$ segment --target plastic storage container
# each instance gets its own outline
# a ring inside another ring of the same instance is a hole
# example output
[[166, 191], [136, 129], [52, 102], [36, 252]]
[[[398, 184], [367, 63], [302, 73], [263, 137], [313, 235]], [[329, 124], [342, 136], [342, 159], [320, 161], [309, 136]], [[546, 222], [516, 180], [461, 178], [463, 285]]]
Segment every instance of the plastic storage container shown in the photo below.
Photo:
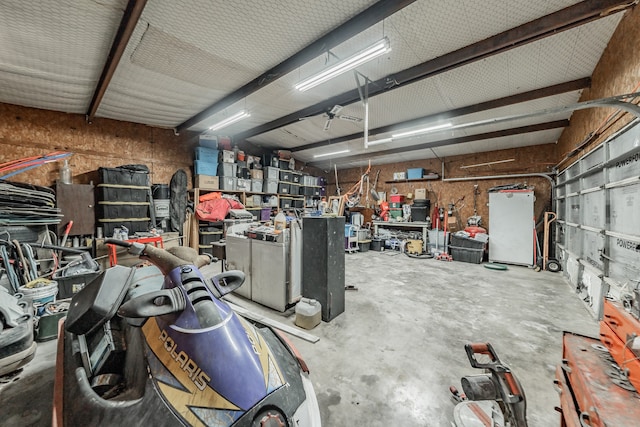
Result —
[[292, 182], [292, 175], [291, 171], [287, 170], [282, 170], [281, 168], [280, 172], [280, 176], [279, 177], [280, 181], [287, 182]]
[[267, 193], [277, 193], [278, 191], [278, 180], [276, 179], [264, 179], [263, 182], [263, 187], [262, 192]]
[[211, 135], [200, 135], [199, 140], [199, 144], [201, 147], [205, 147], [211, 149], [217, 149], [218, 147], [218, 141], [217, 136]]
[[[198, 146], [200, 147], [195, 147], [194, 154], [195, 160], [199, 160], [206, 161], [212, 163], [218, 163], [219, 152], [217, 149], [213, 149], [208, 147]], [[217, 140], [216, 143], [217, 145]]]
[[296, 305], [295, 309], [296, 317], [294, 322], [296, 325], [305, 329], [312, 329], [321, 323], [321, 304], [317, 300], [305, 298], [302, 298]]
[[98, 184], [97, 189], [97, 194], [98, 200], [107, 201], [111, 201], [116, 200], [120, 202], [146, 202], [148, 199], [148, 189], [144, 187], [132, 188], [122, 188], [107, 186], [109, 185]]
[[97, 207], [97, 211], [99, 218], [121, 218], [125, 219], [134, 218], [144, 218], [150, 220], [149, 211], [150, 206], [149, 202], [128, 202], [120, 203], [104, 201], [99, 201]]
[[302, 186], [298, 184], [292, 183], [288, 185], [290, 185], [290, 193], [288, 194], [295, 195], [304, 195], [304, 193], [302, 191]]
[[236, 183], [237, 179], [236, 177], [226, 176], [221, 176], [219, 181], [220, 189], [222, 190], [235, 191], [236, 189]]
[[131, 186], [138, 186], [149, 187], [149, 175], [148, 171], [137, 170], [121, 167], [117, 168], [98, 168], [101, 183]]
[[[218, 166], [218, 171], [220, 176], [231, 177], [236, 177], [238, 165], [235, 163], [231, 163], [225, 162], [227, 163], [223, 163]], [[212, 174], [215, 175], [217, 174]]]
[[358, 241], [359, 251], [361, 252], [365, 252], [369, 251], [371, 243], [371, 240], [361, 240], [363, 241]]
[[285, 209], [289, 209], [293, 208], [293, 199], [289, 197], [280, 197], [279, 204], [280, 208]]
[[264, 173], [263, 175], [264, 179], [280, 180], [279, 179], [279, 177], [280, 169], [278, 168], [268, 166], [264, 168]]
[[417, 222], [425, 222], [428, 214], [428, 210], [427, 207], [420, 207], [412, 206], [411, 209], [411, 215], [412, 221]]
[[464, 236], [465, 235], [460, 235], [456, 233], [451, 235], [451, 246], [454, 247], [463, 248], [480, 249], [484, 249], [486, 243], [486, 239], [482, 238], [477, 239]]
[[96, 272], [74, 275], [66, 277], [61, 277], [58, 273], [54, 274], [53, 279], [58, 283], [57, 297], [60, 299], [70, 298], [82, 289], [99, 275], [100, 271]]
[[479, 249], [450, 246], [451, 255], [454, 261], [458, 261], [470, 263], [481, 264], [484, 253], [484, 249], [482, 248]]
[[236, 185], [236, 187], [237, 191], [251, 191], [251, 181], [252, 180], [248, 179], [237, 178]]
[[279, 182], [278, 185], [278, 193], [281, 194], [290, 194], [290, 184], [286, 182]]
[[407, 169], [407, 179], [421, 179], [423, 176], [424, 169], [422, 168], [409, 168], [411, 169]]

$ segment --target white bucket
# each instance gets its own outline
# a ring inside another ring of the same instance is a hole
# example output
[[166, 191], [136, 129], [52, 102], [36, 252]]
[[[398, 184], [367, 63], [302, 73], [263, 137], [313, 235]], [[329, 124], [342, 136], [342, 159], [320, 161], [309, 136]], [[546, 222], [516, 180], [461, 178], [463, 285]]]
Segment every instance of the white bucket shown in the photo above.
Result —
[[154, 211], [156, 219], [167, 218], [170, 216], [170, 199], [153, 199], [154, 207]]
[[47, 282], [43, 282], [43, 286], [29, 288], [25, 286], [19, 286], [19, 292], [23, 294], [25, 299], [31, 300], [34, 304], [38, 305], [42, 304], [43, 305], [49, 302], [54, 302], [56, 295], [58, 291], [58, 286], [56, 281], [51, 281]]

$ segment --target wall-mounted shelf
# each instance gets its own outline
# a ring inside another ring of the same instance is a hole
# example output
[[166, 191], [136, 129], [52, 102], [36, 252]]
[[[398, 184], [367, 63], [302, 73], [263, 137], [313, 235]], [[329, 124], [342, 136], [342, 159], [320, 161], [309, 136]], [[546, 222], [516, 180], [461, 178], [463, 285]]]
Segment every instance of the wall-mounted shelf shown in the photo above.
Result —
[[438, 174], [434, 174], [431, 176], [420, 178], [413, 179], [395, 180], [383, 181], [387, 184], [407, 183], [418, 182], [423, 182], [435, 180], [440, 179], [440, 177]]

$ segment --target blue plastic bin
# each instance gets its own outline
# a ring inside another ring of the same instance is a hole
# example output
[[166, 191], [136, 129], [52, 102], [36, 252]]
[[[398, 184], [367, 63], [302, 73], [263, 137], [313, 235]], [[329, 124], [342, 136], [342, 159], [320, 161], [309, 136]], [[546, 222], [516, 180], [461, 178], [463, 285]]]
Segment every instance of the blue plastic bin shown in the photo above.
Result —
[[201, 174], [206, 175], [215, 176], [217, 175], [218, 163], [209, 162], [201, 160], [195, 160], [194, 163], [195, 174], [197, 175]]
[[407, 170], [407, 179], [419, 179], [423, 177], [424, 168], [411, 168]]
[[212, 163], [218, 163], [219, 150], [206, 147], [200, 147], [195, 147], [194, 153], [195, 157], [195, 160], [199, 160], [206, 161]]

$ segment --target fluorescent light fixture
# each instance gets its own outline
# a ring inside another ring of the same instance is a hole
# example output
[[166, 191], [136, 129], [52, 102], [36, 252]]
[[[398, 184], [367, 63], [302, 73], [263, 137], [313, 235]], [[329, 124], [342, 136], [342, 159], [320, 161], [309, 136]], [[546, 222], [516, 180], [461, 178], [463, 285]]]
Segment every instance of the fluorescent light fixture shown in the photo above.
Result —
[[295, 85], [295, 89], [302, 91], [306, 91], [339, 75], [388, 52], [391, 50], [389, 41], [386, 37], [373, 45], [339, 62], [325, 70], [302, 81]]
[[491, 166], [491, 165], [504, 163], [516, 161], [515, 160], [514, 158], [510, 159], [503, 160], [497, 161], [495, 161], [484, 163], [462, 166], [459, 167], [462, 169], [469, 168], [473, 168], [483, 166]]
[[247, 117], [250, 117], [250, 114], [244, 111], [241, 111], [209, 127], [209, 131], [214, 131], [220, 129], [237, 122]]
[[369, 141], [368, 142], [368, 146], [381, 144], [393, 141], [391, 137], [388, 138], [385, 138], [377, 140]]
[[448, 128], [453, 125], [450, 123], [446, 123], [444, 124], [436, 125], [419, 129], [414, 130], [400, 133], [392, 135], [392, 139], [407, 137], [427, 133], [437, 130]]
[[320, 154], [314, 155], [314, 158], [317, 158], [330, 156], [340, 154], [349, 153], [350, 151], [349, 149], [345, 149], [347, 150], [343, 150], [334, 152]]

